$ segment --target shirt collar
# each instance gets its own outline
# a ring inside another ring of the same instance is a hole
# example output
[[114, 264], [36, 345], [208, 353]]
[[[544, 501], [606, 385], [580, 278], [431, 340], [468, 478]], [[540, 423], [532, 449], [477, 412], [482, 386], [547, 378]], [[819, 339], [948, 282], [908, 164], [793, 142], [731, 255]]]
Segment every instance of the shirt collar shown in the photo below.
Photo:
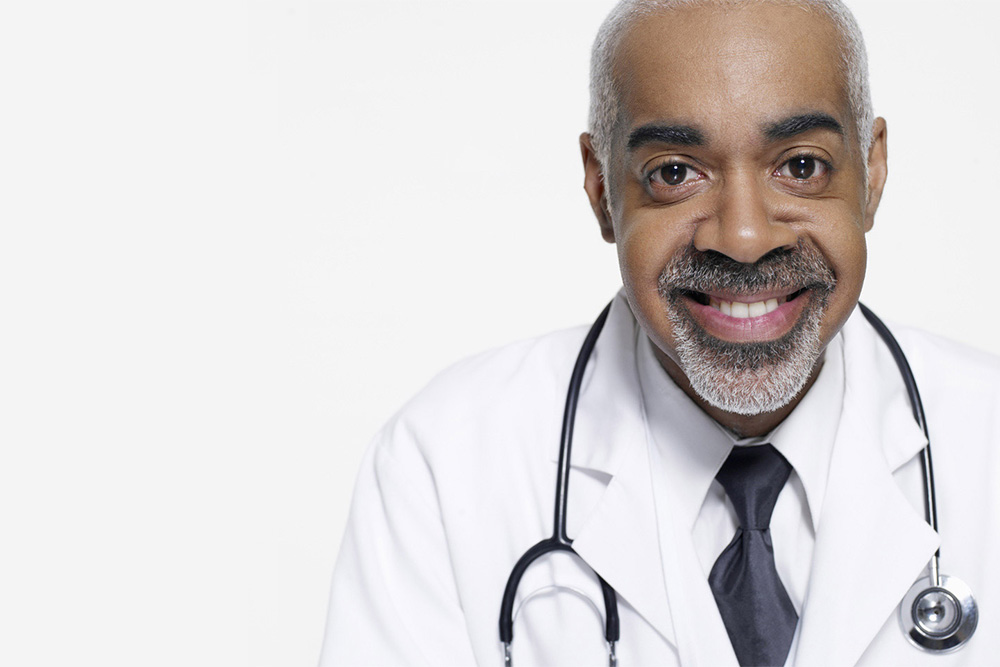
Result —
[[830, 462], [844, 403], [845, 380], [843, 342], [839, 333], [827, 347], [823, 366], [815, 382], [789, 416], [771, 433], [768, 441], [789, 461], [802, 482], [806, 495], [813, 529], [817, 530], [827, 483]]
[[672, 495], [681, 506], [674, 508], [675, 515], [689, 528], [693, 527], [701, 506], [715, 476], [732, 447], [732, 441], [716, 422], [698, 407], [668, 376], [653, 354], [653, 343], [643, 334], [638, 336], [636, 357], [645, 418], [650, 441], [657, 449], [664, 464], [662, 468], [667, 486], [677, 491]]
[[807, 498], [813, 529], [817, 528], [826, 488], [830, 459], [842, 410], [845, 382], [843, 342], [839, 334], [826, 348], [824, 365], [813, 385], [789, 416], [765, 438], [738, 439], [701, 410], [668, 376], [654, 355], [651, 341], [643, 333], [637, 337], [636, 361], [649, 436], [664, 460], [668, 484], [678, 491], [675, 497], [684, 500], [676, 510], [689, 527], [693, 527], [705, 498], [718, 471], [733, 446], [770, 443], [787, 459], [801, 479]]

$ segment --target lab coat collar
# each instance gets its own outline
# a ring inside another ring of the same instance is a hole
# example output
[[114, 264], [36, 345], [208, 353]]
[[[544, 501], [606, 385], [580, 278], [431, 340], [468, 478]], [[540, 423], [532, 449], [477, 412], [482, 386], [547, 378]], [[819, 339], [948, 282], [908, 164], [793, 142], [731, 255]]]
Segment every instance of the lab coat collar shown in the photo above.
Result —
[[[584, 520], [574, 539], [573, 545], [578, 554], [602, 577], [667, 641], [676, 646], [663, 575], [653, 494], [651, 485], [641, 396], [635, 361], [636, 341], [640, 331], [623, 294], [619, 294], [614, 300], [606, 323], [596, 345], [582, 385], [573, 442], [572, 467], [598, 471], [611, 477], [600, 499]], [[572, 479], [570, 485], [570, 513], [573, 505]]]
[[873, 638], [893, 614], [906, 591], [921, 574], [939, 544], [939, 538], [899, 489], [891, 473], [919, 452], [926, 442], [911, 415], [903, 383], [889, 351], [857, 309], [843, 328], [846, 384], [843, 411], [830, 463], [829, 478], [819, 522], [811, 574], [802, 616], [796, 664], [855, 664]]
[[[635, 441], [636, 434], [641, 434], [641, 415], [636, 412], [640, 406], [641, 397], [635, 371], [635, 341], [640, 329], [621, 290], [612, 301], [608, 318], [594, 348], [583, 378], [574, 428], [574, 436], [571, 457], [572, 467], [596, 471], [612, 476], [619, 469], [628, 451], [626, 444]], [[559, 452], [553, 452], [552, 460], [557, 461]]]

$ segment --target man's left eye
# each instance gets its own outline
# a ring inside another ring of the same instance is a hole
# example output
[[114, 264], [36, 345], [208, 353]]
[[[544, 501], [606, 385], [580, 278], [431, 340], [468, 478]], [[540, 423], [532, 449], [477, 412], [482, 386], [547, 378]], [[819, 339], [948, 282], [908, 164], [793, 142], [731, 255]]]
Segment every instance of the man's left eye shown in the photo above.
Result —
[[798, 180], [807, 180], [825, 175], [828, 168], [824, 162], [816, 158], [808, 156], [798, 156], [786, 162], [778, 171], [778, 175], [792, 178]]

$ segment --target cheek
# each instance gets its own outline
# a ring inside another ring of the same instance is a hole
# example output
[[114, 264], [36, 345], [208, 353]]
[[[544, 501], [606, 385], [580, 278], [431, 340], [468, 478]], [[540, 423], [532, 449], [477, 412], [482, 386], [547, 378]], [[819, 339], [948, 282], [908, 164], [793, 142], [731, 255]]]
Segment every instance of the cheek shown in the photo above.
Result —
[[867, 251], [865, 234], [858, 228], [838, 239], [836, 243], [828, 243], [826, 248], [820, 247], [826, 254], [827, 260], [833, 268], [837, 279], [837, 287], [831, 296], [824, 324], [824, 342], [827, 342], [835, 336], [852, 312], [860, 295], [865, 275], [867, 262]]
[[843, 280], [845, 286], [859, 292], [864, 278], [867, 260], [867, 253], [866, 236], [863, 216], [850, 216], [844, 215], [839, 223], [832, 225], [831, 229], [840, 232], [831, 234], [831, 239], [828, 243], [830, 255], [829, 260], [837, 273], [838, 280]]
[[619, 261], [623, 278], [627, 286], [639, 290], [656, 290], [658, 277], [670, 259], [685, 248], [691, 241], [690, 225], [674, 216], [666, 215], [663, 210], [647, 209], [632, 212], [629, 216], [621, 218], [616, 231]]
[[646, 212], [646, 215], [639, 214], [627, 219], [617, 232], [617, 251], [625, 293], [638, 322], [659, 348], [670, 350], [673, 346], [672, 328], [667, 318], [664, 300], [659, 294], [658, 280], [664, 268], [676, 254], [683, 251], [691, 242], [690, 227], [681, 221], [665, 219], [661, 212]]

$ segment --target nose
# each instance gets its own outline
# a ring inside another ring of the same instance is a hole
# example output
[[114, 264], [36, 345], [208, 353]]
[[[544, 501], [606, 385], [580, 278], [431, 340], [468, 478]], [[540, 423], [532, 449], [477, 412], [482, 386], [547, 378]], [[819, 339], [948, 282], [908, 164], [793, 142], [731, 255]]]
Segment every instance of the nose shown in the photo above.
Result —
[[695, 248], [700, 251], [712, 250], [723, 254], [738, 262], [752, 264], [774, 249], [795, 247], [798, 240], [797, 233], [787, 224], [778, 220], [772, 207], [768, 205], [768, 193], [766, 184], [760, 182], [751, 174], [743, 174], [730, 179], [721, 186], [714, 215], [698, 224], [693, 241]]

